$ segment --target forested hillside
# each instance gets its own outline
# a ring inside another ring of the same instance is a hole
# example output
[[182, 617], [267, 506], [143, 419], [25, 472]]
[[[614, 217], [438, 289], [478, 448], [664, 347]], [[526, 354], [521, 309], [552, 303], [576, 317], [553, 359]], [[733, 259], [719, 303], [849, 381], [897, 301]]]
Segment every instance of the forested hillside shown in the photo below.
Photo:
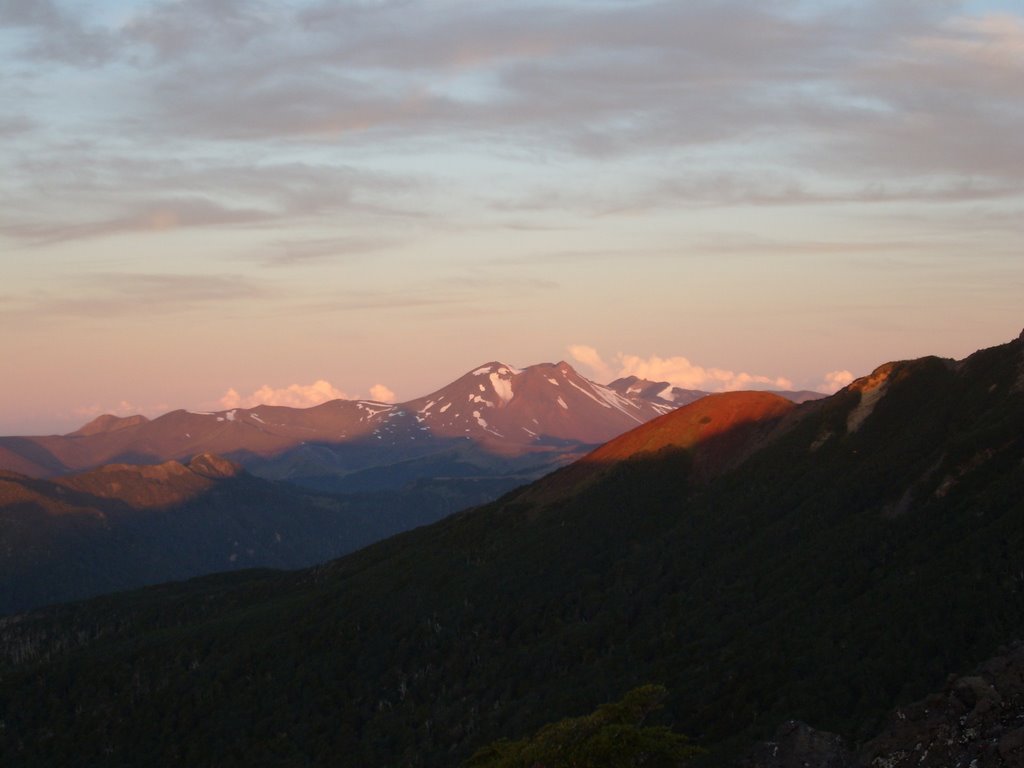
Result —
[[[935, 358], [889, 364], [827, 400], [766, 412], [717, 432], [715, 409], [687, 406], [646, 426], [669, 435], [656, 450], [627, 454], [562, 470], [572, 481], [560, 486], [556, 475], [495, 502], [391, 539], [320, 568], [290, 574], [246, 573], [144, 590], [5, 620], [0, 637], [5, 656], [0, 693], [4, 765], [455, 765], [498, 737], [523, 738], [545, 723], [588, 712], [646, 682], [668, 687], [667, 717], [718, 763], [796, 717], [856, 741], [873, 733], [890, 707], [940, 687], [948, 672], [969, 667], [1024, 631], [1024, 354], [1019, 340], [957, 362]], [[751, 397], [740, 393], [720, 398], [724, 414]]]

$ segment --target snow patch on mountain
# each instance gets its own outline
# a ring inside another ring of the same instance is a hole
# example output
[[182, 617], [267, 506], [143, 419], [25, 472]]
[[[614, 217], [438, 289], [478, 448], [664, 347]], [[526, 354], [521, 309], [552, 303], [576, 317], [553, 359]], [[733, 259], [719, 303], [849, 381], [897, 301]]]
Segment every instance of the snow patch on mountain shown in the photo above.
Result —
[[567, 379], [568, 383], [588, 397], [596, 402], [603, 407], [608, 408], [612, 407], [609, 403], [597, 397], [591, 392], [588, 391], [570, 379]]
[[495, 392], [502, 401], [506, 403], [512, 400], [513, 396], [512, 383], [510, 378], [503, 378], [500, 373], [490, 373], [490, 381]]
[[518, 375], [523, 372], [516, 367], [501, 363], [491, 363], [472, 371], [470, 375], [477, 376], [486, 374], [497, 373], [503, 375]]
[[596, 401], [609, 408], [615, 408], [638, 423], [644, 423], [644, 419], [640, 417], [634, 412], [630, 412], [629, 408], [636, 410], [639, 408], [635, 403], [613, 391], [599, 385], [594, 385], [593, 390], [596, 395], [589, 392], [578, 385], [570, 379], [569, 383]]

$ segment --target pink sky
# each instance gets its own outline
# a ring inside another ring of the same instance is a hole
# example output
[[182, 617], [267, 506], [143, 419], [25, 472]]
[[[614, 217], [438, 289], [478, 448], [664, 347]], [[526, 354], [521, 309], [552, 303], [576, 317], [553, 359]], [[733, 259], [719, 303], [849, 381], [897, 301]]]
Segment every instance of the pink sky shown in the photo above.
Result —
[[1, 79], [0, 170], [0, 350], [0, 434], [67, 432], [102, 412], [156, 414], [175, 408], [211, 409], [269, 400], [299, 405], [334, 396], [411, 399], [491, 359], [520, 366], [564, 358], [598, 380], [630, 372], [711, 390], [749, 385], [831, 389], [887, 360], [934, 354], [956, 358], [1017, 336], [1024, 323], [1024, 20], [1010, 3], [868, 1], [853, 15], [843, 3], [496, 3], [228, 4], [209, 1], [79, 4], [44, 0], [0, 9], [0, 60], [11, 77]]

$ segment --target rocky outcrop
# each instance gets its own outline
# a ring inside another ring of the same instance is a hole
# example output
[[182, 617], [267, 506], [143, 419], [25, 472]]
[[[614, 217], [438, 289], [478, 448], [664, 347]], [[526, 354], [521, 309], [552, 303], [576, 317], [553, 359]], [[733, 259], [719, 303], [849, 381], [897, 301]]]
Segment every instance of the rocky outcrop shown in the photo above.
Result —
[[759, 743], [737, 764], [740, 768], [1024, 768], [1024, 643], [1015, 643], [984, 663], [972, 674], [964, 676], [950, 675], [943, 691], [894, 711], [880, 734], [864, 744], [855, 753], [846, 747], [839, 736], [793, 721], [783, 723], [772, 741]]
[[791, 720], [782, 724], [771, 741], [758, 743], [748, 756], [738, 763], [738, 768], [855, 768], [854, 756], [838, 735], [823, 731], [819, 731], [802, 722]]
[[992, 768], [998, 766], [1024, 766], [1024, 644], [1017, 643], [981, 665], [972, 675], [949, 678], [943, 691], [894, 712], [882, 733], [864, 745], [859, 754], [860, 765], [884, 768]]
[[197, 474], [210, 479], [225, 479], [237, 476], [244, 471], [241, 465], [211, 453], [206, 452], [194, 457], [188, 465], [188, 469]]

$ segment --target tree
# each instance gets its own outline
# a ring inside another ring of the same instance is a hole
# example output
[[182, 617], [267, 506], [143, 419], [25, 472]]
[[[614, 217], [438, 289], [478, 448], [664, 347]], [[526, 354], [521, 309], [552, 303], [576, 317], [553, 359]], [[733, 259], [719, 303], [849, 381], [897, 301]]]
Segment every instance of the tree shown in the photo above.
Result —
[[646, 685], [629, 691], [621, 701], [603, 705], [590, 715], [566, 719], [542, 727], [533, 737], [515, 741], [503, 739], [479, 750], [466, 764], [467, 768], [674, 768], [703, 751], [689, 744], [688, 739], [665, 726], [643, 726], [644, 722], [651, 713], [660, 709], [668, 691], [661, 685]]

